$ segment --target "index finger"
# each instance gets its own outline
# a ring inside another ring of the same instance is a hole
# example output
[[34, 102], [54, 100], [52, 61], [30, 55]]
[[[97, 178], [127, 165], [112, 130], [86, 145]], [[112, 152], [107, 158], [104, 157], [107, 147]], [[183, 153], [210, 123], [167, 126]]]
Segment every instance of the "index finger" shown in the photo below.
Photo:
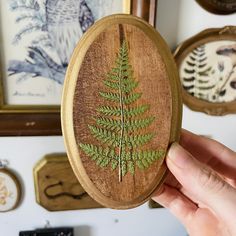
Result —
[[186, 130], [182, 130], [180, 144], [198, 160], [201, 162], [206, 164], [219, 173], [230, 179], [236, 179], [236, 153], [222, 144], [214, 140], [194, 134]]

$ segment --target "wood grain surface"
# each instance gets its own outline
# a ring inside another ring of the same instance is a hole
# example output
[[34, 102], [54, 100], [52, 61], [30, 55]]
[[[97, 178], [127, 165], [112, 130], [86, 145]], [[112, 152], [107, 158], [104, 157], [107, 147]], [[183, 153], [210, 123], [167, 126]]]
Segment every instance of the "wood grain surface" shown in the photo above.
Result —
[[36, 199], [37, 203], [46, 209], [50, 211], [74, 210], [79, 209], [83, 209], [98, 208], [103, 207], [96, 202], [87, 194], [78, 181], [72, 170], [66, 154], [49, 154], [42, 159], [34, 168], [34, 175], [35, 189]]
[[[63, 95], [62, 112], [63, 131], [70, 160], [76, 175], [87, 192], [100, 203], [108, 207], [121, 209], [135, 207], [145, 202], [156, 188], [162, 183], [166, 170], [164, 162], [165, 154], [171, 142], [178, 140], [181, 121], [181, 103], [177, 72], [169, 50], [159, 34], [149, 25], [139, 18], [121, 15], [116, 15], [102, 20], [93, 26], [75, 50], [67, 72], [66, 81]], [[139, 131], [139, 136], [148, 133], [153, 133], [154, 137], [142, 146], [140, 150], [164, 150], [164, 155], [144, 169], [135, 166], [134, 174], [128, 173], [122, 177], [122, 181], [119, 180], [119, 168], [112, 170], [110, 165], [103, 167], [97, 165], [95, 161], [78, 146], [81, 142], [103, 147], [103, 144], [90, 133], [89, 125], [97, 126], [95, 121], [99, 114], [96, 108], [111, 105], [98, 94], [106, 89], [104, 79], [114, 66], [120, 48], [124, 40], [127, 41], [129, 61], [133, 71], [133, 75], [138, 84], [135, 89], [135, 93], [142, 93], [141, 97], [133, 103], [132, 107], [148, 104], [151, 108], [140, 118], [155, 117], [154, 121], [147, 127]]]

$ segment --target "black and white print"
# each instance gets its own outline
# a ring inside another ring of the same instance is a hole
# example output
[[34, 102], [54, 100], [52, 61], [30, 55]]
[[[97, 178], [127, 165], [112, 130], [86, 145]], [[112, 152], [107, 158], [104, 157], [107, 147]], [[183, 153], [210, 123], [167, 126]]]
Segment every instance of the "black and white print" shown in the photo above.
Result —
[[4, 85], [7, 91], [6, 98], [8, 104], [59, 104], [62, 87], [66, 70], [74, 48], [84, 32], [97, 20], [103, 16], [117, 12], [122, 12], [123, 1], [105, 0], [11, 0], [1, 2], [3, 50], [4, 54], [5, 78]]
[[192, 50], [185, 58], [180, 66], [180, 75], [182, 84], [184, 88], [187, 92], [193, 96], [203, 100], [215, 103], [218, 102], [220, 103], [234, 101], [236, 100], [236, 41], [221, 40], [207, 43], [199, 46]]

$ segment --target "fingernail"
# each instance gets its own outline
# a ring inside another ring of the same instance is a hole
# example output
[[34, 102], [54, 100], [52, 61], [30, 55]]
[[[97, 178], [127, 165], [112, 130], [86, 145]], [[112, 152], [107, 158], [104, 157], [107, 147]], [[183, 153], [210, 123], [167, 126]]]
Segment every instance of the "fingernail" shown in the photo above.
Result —
[[168, 152], [167, 158], [167, 162], [169, 160], [178, 167], [181, 168], [187, 168], [191, 162], [192, 161], [191, 154], [189, 153], [177, 143], [173, 143], [170, 148]]

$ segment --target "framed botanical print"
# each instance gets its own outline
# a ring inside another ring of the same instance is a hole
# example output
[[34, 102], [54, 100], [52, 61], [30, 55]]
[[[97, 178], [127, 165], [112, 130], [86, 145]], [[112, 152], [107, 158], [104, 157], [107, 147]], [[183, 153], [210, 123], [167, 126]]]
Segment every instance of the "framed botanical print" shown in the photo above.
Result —
[[180, 77], [182, 85], [183, 97], [184, 103], [192, 109], [198, 111], [213, 115], [222, 115], [230, 113], [236, 113], [236, 28], [233, 26], [227, 26], [223, 28], [219, 28], [207, 29], [187, 40], [177, 48], [174, 54], [179, 70]]
[[145, 1], [131, 0], [124, 0], [120, 1], [110, 0], [69, 0], [63, 1], [59, 0], [55, 1], [51, 0], [11, 0], [7, 1], [1, 1], [0, 5], [1, 19], [1, 66], [0, 101], [0, 135], [61, 135], [60, 118], [60, 102], [64, 79], [65, 74], [70, 57], [77, 42], [80, 38], [95, 21], [107, 15], [115, 13], [132, 13], [143, 17], [153, 24], [155, 17], [155, 12], [156, 0]]

